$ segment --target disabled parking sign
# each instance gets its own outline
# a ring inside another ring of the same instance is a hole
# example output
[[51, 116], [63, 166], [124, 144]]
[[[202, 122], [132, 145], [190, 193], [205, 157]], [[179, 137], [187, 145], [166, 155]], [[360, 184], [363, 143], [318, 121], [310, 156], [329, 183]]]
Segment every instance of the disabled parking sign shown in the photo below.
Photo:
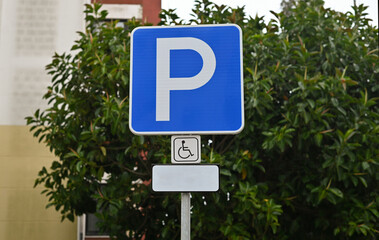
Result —
[[[231, 24], [217, 25], [182, 26], [164, 27], [140, 27], [133, 30], [131, 37], [131, 60], [129, 126], [132, 132], [139, 135], [209, 134], [237, 134], [243, 129], [244, 123], [243, 96], [242, 51], [242, 35], [241, 30], [237, 25]], [[182, 147], [186, 149], [186, 141]]]
[[171, 137], [171, 163], [175, 164], [188, 163], [193, 163], [193, 164], [202, 162], [201, 161], [201, 145], [200, 135], [186, 135], [182, 136], [176, 135]]

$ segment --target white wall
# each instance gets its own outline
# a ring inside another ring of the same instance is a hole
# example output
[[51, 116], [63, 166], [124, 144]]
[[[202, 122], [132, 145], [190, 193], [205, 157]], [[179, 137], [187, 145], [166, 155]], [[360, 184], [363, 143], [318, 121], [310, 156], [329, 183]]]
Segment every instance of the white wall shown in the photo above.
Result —
[[82, 31], [84, 27], [83, 12], [85, 0], [0, 0], [0, 125], [25, 125], [25, 117], [33, 114], [36, 109], [46, 107], [46, 103], [42, 99], [50, 80], [45, 70], [45, 66], [51, 61], [54, 52], [62, 53], [68, 51], [77, 37], [76, 31]]

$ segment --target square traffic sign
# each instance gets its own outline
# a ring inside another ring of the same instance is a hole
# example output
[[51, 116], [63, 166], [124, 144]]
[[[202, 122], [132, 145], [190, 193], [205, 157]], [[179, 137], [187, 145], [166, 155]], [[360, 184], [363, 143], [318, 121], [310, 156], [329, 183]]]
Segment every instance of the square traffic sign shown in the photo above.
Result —
[[242, 35], [241, 30], [237, 25], [231, 24], [219, 25], [180, 26], [168, 27], [143, 27], [137, 28], [132, 32], [131, 43], [130, 119], [129, 124], [131, 131], [136, 134], [145, 135], [153, 134], [157, 135], [166, 134], [170, 135], [177, 134], [237, 134], [243, 129], [244, 123], [243, 96], [242, 51]]
[[173, 135], [171, 138], [171, 163], [176, 164], [180, 164], [180, 163], [184, 164], [193, 163], [200, 163], [201, 161], [201, 139], [200, 135], [187, 135], [181, 136], [177, 135]]

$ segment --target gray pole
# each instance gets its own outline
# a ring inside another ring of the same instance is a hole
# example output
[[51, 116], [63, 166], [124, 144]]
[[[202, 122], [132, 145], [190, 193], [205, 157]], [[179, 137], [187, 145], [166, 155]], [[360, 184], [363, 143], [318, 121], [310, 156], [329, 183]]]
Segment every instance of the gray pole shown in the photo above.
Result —
[[181, 240], [190, 240], [190, 193], [181, 193]]

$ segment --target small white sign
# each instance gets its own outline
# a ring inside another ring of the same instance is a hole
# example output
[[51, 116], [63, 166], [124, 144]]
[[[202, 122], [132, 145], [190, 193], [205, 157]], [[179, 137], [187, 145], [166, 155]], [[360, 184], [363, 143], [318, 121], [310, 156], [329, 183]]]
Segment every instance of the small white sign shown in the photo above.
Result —
[[154, 165], [152, 169], [152, 190], [156, 192], [215, 192], [219, 190], [219, 166], [217, 165], [205, 164], [201, 165], [197, 164], [193, 165], [186, 164], [188, 165]]
[[200, 163], [201, 159], [201, 140], [199, 135], [187, 135], [185, 136], [172, 136], [171, 139], [171, 162], [175, 164]]

